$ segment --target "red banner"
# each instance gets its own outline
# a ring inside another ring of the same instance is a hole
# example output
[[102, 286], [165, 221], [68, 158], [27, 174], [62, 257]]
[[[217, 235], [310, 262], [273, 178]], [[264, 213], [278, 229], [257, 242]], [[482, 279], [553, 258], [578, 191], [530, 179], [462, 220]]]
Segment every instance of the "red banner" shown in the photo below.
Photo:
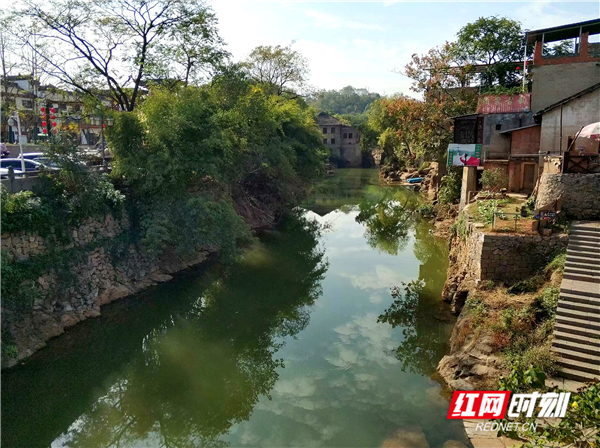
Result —
[[477, 113], [487, 114], [506, 113], [515, 113], [529, 111], [530, 109], [531, 94], [527, 93], [522, 94], [508, 95], [490, 95], [480, 96], [478, 100]]

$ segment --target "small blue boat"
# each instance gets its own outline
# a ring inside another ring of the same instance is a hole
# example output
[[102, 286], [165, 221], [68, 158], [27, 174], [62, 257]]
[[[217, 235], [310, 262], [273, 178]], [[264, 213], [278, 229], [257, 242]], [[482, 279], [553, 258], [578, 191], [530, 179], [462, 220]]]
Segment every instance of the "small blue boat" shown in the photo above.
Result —
[[421, 177], [417, 177], [415, 178], [407, 179], [407, 182], [412, 184], [415, 183], [419, 183], [423, 180], [422, 179]]

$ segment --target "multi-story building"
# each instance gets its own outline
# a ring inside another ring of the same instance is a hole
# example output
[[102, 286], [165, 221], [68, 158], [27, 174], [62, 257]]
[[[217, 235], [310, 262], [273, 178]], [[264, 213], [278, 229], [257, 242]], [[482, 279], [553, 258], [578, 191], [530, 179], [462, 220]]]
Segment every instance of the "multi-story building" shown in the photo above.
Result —
[[329, 148], [331, 161], [338, 164], [341, 167], [360, 167], [362, 163], [362, 154], [360, 146], [360, 133], [356, 128], [346, 125], [336, 118], [325, 112], [320, 112], [317, 117], [317, 124], [319, 125], [322, 135], [322, 142]]
[[[21, 143], [29, 145], [44, 141], [49, 131], [53, 128], [52, 123], [56, 123], [57, 128], [70, 127], [71, 131], [79, 133], [79, 143], [84, 146], [92, 146], [99, 142], [103, 123], [101, 117], [94, 114], [84, 114], [84, 105], [82, 96], [76, 92], [67, 91], [48, 85], [41, 85], [30, 76], [17, 75], [8, 77], [0, 83], [0, 87], [3, 100], [2, 140], [8, 143]], [[7, 115], [14, 113], [17, 110], [19, 114], [21, 127], [21, 134], [19, 137], [17, 126], [5, 119]], [[54, 109], [54, 113], [47, 116], [48, 120], [45, 129], [42, 125], [43, 119], [41, 111], [42, 106], [48, 110]], [[105, 107], [111, 107], [112, 103], [107, 98], [102, 100]], [[53, 115], [54, 119], [49, 118]]]

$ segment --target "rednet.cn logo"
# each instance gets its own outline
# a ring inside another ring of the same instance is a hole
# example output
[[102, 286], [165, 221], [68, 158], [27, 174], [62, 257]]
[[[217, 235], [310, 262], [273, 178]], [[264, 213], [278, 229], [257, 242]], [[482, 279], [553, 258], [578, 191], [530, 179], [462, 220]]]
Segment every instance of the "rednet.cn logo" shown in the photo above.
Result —
[[455, 391], [453, 394], [447, 419], [502, 419], [507, 415], [513, 419], [521, 416], [532, 417], [538, 408], [537, 418], [561, 418], [565, 416], [570, 396], [570, 392], [563, 392], [557, 393], [553, 392], [541, 394], [537, 391], [529, 394], [514, 394], [510, 397], [511, 392], [507, 391]]

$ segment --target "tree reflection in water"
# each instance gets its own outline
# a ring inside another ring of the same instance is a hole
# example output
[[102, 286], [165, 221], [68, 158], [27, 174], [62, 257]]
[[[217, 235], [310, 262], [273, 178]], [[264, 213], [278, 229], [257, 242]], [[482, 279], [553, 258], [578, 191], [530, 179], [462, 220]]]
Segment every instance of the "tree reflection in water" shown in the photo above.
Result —
[[418, 203], [418, 199], [415, 193], [405, 190], [385, 189], [387, 190], [378, 190], [379, 195], [366, 195], [359, 204], [359, 213], [356, 218], [357, 222], [366, 225], [365, 237], [370, 246], [395, 256], [404, 249], [408, 240], [409, 231], [415, 221], [415, 209]]
[[415, 256], [421, 263], [418, 279], [393, 288], [391, 292], [394, 301], [386, 311], [378, 317], [378, 322], [389, 323], [393, 327], [401, 327], [404, 339], [394, 354], [402, 362], [403, 370], [424, 375], [432, 375], [436, 370], [437, 364], [447, 351], [447, 344], [453, 318], [440, 298], [446, 275], [447, 249], [443, 241], [436, 240], [425, 223], [418, 223], [415, 227], [415, 240], [413, 250]]
[[[443, 241], [438, 241], [431, 232], [431, 226], [417, 217], [415, 211], [419, 203], [418, 195], [406, 189], [385, 189], [366, 194], [359, 204], [359, 212], [355, 220], [366, 225], [365, 237], [372, 247], [395, 256], [404, 250], [409, 240], [410, 232], [414, 231], [413, 253], [421, 263], [418, 279], [398, 287], [392, 288], [393, 303], [377, 320], [401, 328], [405, 339], [396, 350], [395, 356], [402, 362], [403, 370], [409, 370], [415, 373], [426, 375], [434, 373], [438, 362], [445, 353], [450, 325], [440, 321], [440, 314], [444, 309], [440, 297], [446, 274], [446, 249]], [[452, 316], [448, 316], [448, 321], [452, 320]]]
[[278, 377], [277, 368], [284, 364], [274, 356], [286, 337], [296, 335], [309, 323], [309, 308], [321, 293], [320, 282], [327, 268], [317, 244], [319, 230], [316, 224], [296, 217], [288, 222], [286, 232], [265, 245], [260, 245], [248, 252], [240, 263], [234, 265], [229, 276], [212, 284], [189, 310], [176, 315], [147, 335], [143, 343], [143, 354], [130, 364], [122, 376], [103, 397], [95, 402], [90, 411], [80, 417], [66, 437], [66, 445], [73, 447], [146, 446], [180, 447], [203, 446], [219, 447], [226, 444], [218, 439], [234, 424], [248, 419], [261, 394], [268, 396]]

